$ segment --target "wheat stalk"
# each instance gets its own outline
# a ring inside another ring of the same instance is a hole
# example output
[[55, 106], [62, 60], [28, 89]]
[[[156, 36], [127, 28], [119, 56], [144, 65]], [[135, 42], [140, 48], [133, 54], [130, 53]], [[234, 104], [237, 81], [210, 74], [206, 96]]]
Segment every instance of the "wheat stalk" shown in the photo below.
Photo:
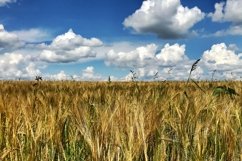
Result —
[[189, 76], [187, 81], [188, 83], [191, 77], [192, 71], [196, 70], [198, 62], [201, 60], [199, 59], [197, 59], [193, 64], [190, 70]]

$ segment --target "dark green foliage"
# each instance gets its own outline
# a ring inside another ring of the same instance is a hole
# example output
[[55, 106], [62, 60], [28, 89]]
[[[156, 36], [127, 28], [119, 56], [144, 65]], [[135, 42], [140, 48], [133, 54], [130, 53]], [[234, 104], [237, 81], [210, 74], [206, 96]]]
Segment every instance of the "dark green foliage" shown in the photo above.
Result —
[[223, 86], [218, 86], [214, 88], [213, 93], [214, 97], [215, 96], [230, 95], [231, 96], [239, 95], [234, 89], [229, 87]]

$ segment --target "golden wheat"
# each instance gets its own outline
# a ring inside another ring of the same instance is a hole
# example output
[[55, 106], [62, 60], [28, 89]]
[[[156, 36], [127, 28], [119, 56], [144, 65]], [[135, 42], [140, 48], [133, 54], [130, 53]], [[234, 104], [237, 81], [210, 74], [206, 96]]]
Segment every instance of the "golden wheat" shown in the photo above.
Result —
[[[36, 83], [28, 81], [1, 81], [0, 88], [0, 160], [12, 161], [51, 160], [116, 161], [136, 161], [195, 160], [223, 160], [236, 161], [242, 159], [242, 82], [197, 82], [197, 84], [182, 82], [106, 82], [74, 82], [70, 81], [62, 82], [40, 82]], [[234, 88], [239, 95], [235, 96], [226, 95], [218, 96], [213, 95], [213, 87], [224, 85]], [[204, 91], [197, 89], [198, 84]]]

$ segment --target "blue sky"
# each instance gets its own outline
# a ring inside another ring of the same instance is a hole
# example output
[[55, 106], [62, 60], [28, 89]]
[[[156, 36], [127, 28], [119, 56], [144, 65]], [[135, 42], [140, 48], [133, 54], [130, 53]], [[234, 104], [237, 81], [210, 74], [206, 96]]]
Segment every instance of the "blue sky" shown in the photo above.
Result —
[[242, 12], [239, 8], [242, 4], [242, 0], [208, 0], [204, 1], [192, 0], [148, 0], [144, 1], [138, 0], [105, 0], [101, 1], [95, 0], [26, 0], [0, 0], [0, 79], [32, 79], [37, 75], [41, 75], [46, 79], [106, 80], [110, 75], [112, 80], [129, 80], [131, 76], [130, 69], [134, 70], [140, 80], [153, 80], [154, 76], [158, 71], [158, 80], [182, 80], [187, 78], [191, 65], [196, 59], [201, 58], [198, 68], [191, 76], [195, 79], [211, 79], [211, 73], [216, 70], [215, 79], [241, 79], [242, 73]]

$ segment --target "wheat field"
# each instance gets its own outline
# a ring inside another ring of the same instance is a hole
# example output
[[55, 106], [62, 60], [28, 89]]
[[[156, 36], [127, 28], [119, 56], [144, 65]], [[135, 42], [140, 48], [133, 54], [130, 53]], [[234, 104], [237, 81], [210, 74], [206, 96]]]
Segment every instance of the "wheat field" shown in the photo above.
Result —
[[[182, 82], [98, 82], [50, 81], [35, 82], [31, 81], [0, 81], [0, 160], [13, 161], [56, 161], [60, 160], [77, 161], [237, 161], [242, 160], [242, 81], [205, 82], [190, 83]], [[213, 91], [215, 87], [223, 85], [235, 89], [238, 95], [223, 94], [219, 95], [214, 95]]]

